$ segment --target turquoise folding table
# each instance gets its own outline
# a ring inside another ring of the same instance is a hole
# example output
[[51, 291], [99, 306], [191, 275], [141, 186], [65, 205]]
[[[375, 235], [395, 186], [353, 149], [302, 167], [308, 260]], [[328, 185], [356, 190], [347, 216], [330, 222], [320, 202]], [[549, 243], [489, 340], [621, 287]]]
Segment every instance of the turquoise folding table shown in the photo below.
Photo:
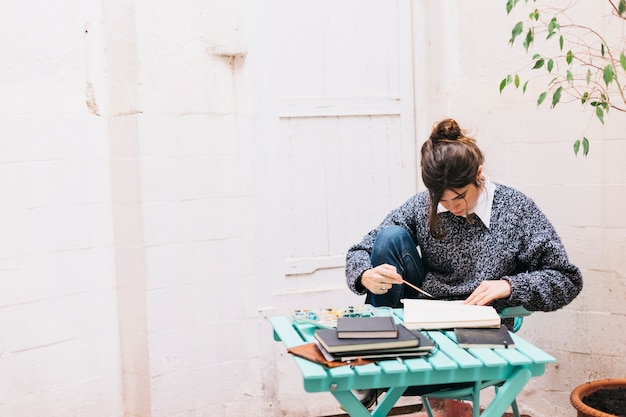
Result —
[[[469, 382], [474, 382], [477, 386], [488, 381], [502, 381], [495, 395], [480, 416], [485, 417], [501, 417], [529, 380], [544, 373], [546, 364], [556, 362], [555, 358], [517, 335], [513, 334], [515, 348], [503, 349], [489, 349], [485, 348], [465, 349], [458, 347], [453, 331], [427, 331], [426, 334], [436, 341], [438, 348], [434, 353], [428, 356], [399, 360], [386, 360], [370, 364], [351, 367], [347, 366], [328, 368], [292, 355], [303, 376], [304, 389], [308, 392], [330, 392], [351, 417], [383, 417], [387, 415], [408, 386]], [[273, 328], [275, 341], [282, 341], [287, 348], [313, 342], [315, 328], [312, 324], [295, 323], [288, 317], [271, 317], [269, 320]], [[386, 393], [371, 412], [364, 407], [355, 396], [351, 390], [389, 388]]]

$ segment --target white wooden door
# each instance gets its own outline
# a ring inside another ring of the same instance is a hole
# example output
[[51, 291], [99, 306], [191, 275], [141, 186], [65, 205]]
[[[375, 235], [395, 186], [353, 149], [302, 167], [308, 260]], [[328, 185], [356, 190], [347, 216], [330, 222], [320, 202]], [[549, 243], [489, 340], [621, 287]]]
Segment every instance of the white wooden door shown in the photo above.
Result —
[[410, 0], [274, 0], [272, 4], [272, 57], [275, 66], [279, 137], [276, 143], [284, 146], [283, 155], [285, 236], [283, 240], [284, 260], [284, 276], [274, 283], [274, 291], [301, 291], [345, 285], [343, 274], [346, 250], [381, 220], [390, 209], [397, 206], [415, 192], [417, 186]]

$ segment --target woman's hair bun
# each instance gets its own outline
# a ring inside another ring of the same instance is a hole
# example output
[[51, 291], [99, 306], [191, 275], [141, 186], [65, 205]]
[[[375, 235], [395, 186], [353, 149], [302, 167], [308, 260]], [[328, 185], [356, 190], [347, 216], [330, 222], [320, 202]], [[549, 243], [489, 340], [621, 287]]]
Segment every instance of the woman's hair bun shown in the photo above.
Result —
[[435, 142], [446, 140], [450, 141], [454, 141], [463, 136], [461, 129], [457, 122], [453, 119], [446, 119], [441, 121], [434, 127], [430, 137], [431, 140]]

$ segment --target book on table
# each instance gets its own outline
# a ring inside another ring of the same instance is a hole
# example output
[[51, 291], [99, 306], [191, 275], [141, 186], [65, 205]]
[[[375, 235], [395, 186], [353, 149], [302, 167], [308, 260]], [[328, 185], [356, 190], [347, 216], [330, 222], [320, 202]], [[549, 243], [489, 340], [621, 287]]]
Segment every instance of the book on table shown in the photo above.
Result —
[[394, 318], [391, 316], [374, 316], [372, 317], [339, 317], [337, 320], [337, 338], [398, 338], [398, 332]]
[[351, 352], [346, 352], [330, 354], [333, 357], [342, 361], [354, 361], [358, 359], [371, 360], [377, 360], [403, 358], [419, 357], [429, 355], [436, 347], [436, 343], [420, 331], [414, 330], [409, 330], [418, 337], [419, 341], [417, 347], [387, 349], [378, 349], [369, 351]]
[[502, 325], [498, 328], [456, 328], [455, 333], [459, 347], [464, 348], [513, 348], [515, 345], [510, 333], [506, 327]]
[[370, 351], [380, 349], [393, 349], [417, 347], [419, 344], [419, 339], [417, 335], [413, 333], [401, 324], [397, 325], [398, 334], [397, 338], [338, 338], [336, 329], [316, 329], [314, 333], [315, 338], [326, 351], [332, 354], [347, 352], [359, 352]]
[[412, 329], [423, 329], [427, 330], [438, 329], [467, 328], [485, 327], [498, 328], [501, 326], [501, 319], [496, 310], [491, 306], [481, 306], [465, 304], [461, 301], [427, 300], [429, 299], [404, 299], [404, 323], [407, 328]]

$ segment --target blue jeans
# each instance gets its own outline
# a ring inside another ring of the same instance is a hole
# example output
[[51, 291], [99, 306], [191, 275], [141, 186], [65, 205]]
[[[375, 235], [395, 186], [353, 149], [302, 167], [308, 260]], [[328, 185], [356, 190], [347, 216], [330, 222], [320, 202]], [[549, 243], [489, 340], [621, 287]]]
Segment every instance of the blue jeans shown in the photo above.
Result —
[[[422, 286], [426, 273], [422, 260], [417, 251], [416, 245], [407, 231], [399, 226], [390, 226], [381, 230], [375, 240], [371, 256], [371, 262], [374, 267], [386, 263], [394, 266], [403, 279], [419, 287]], [[418, 298], [421, 294], [407, 285], [394, 285], [386, 294], [378, 295], [367, 293], [366, 302], [375, 306], [386, 306], [396, 308], [402, 308], [401, 298]], [[418, 396], [446, 389], [459, 389], [473, 386], [473, 382], [463, 383], [441, 384], [422, 386], [409, 386], [402, 395], [406, 396]]]
[[[421, 288], [426, 274], [422, 261], [415, 244], [409, 233], [403, 228], [399, 226], [388, 226], [379, 232], [374, 242], [371, 257], [373, 267], [383, 264], [387, 264], [395, 266], [398, 273], [407, 281]], [[418, 298], [420, 293], [406, 285], [394, 285], [387, 293], [380, 295], [368, 293], [365, 302], [376, 307], [381, 306], [396, 308], [402, 308], [401, 298]]]
[[[399, 226], [390, 226], [381, 230], [375, 240], [371, 256], [371, 262], [374, 267], [386, 263], [394, 266], [403, 279], [419, 287], [422, 286], [426, 273], [422, 260], [417, 251], [416, 245], [407, 231]], [[419, 298], [420, 293], [406, 285], [394, 285], [386, 294], [378, 295], [367, 293], [366, 302], [375, 306], [386, 306], [396, 308], [402, 308], [401, 298]], [[424, 386], [409, 386], [403, 394], [405, 396], [419, 396], [444, 389], [459, 389], [473, 386], [473, 382], [467, 383], [440, 384]]]

